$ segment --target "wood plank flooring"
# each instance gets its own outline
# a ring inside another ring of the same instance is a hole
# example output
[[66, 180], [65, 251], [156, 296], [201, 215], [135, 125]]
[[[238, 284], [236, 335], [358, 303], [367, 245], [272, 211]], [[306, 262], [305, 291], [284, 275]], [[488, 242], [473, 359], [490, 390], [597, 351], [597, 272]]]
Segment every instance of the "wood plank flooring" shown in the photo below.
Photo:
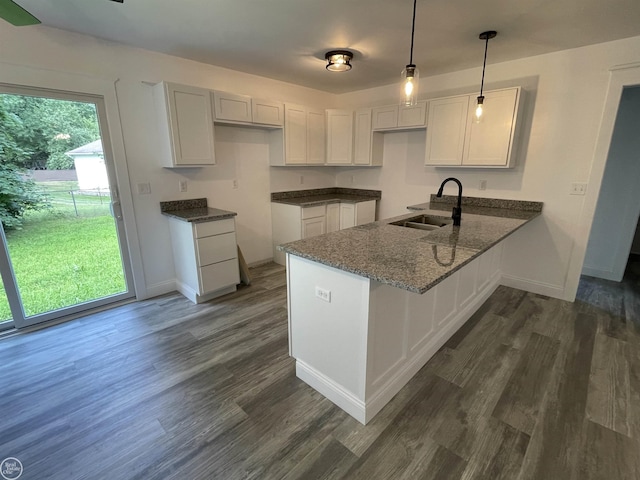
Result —
[[369, 479], [504, 479], [527, 480], [640, 479], [640, 261], [633, 259], [622, 284], [583, 277], [577, 301], [573, 304], [502, 287], [366, 427], [360, 424], [295, 377], [293, 360], [288, 356], [285, 277], [283, 268], [271, 263], [253, 270], [253, 285], [203, 305], [193, 305], [177, 293], [124, 306], [45, 329], [0, 339], [0, 458], [17, 457], [25, 467], [22, 479]]

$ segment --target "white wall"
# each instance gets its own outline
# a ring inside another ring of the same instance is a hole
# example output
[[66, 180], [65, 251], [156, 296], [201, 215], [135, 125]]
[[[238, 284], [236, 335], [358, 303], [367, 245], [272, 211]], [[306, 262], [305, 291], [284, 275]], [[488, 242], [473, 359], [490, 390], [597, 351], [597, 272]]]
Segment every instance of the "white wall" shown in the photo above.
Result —
[[[430, 193], [435, 193], [444, 178], [453, 175], [462, 180], [465, 195], [540, 201], [544, 202], [544, 216], [510, 238], [504, 252], [505, 283], [540, 293], [572, 300], [575, 292], [568, 274], [573, 250], [579, 242], [586, 242], [578, 234], [578, 223], [586, 197], [569, 195], [571, 182], [588, 182], [608, 85], [610, 67], [640, 60], [640, 37], [497, 64], [489, 64], [484, 85], [487, 90], [519, 85], [523, 86], [525, 106], [515, 168], [508, 170], [495, 170], [439, 168], [422, 166], [424, 151], [419, 133], [386, 133], [384, 163], [380, 169], [341, 169], [337, 174], [337, 186], [355, 185], [364, 188], [382, 189], [381, 216], [403, 213], [405, 205], [426, 201]], [[482, 69], [478, 68], [422, 79], [420, 98], [430, 98], [478, 91]], [[339, 103], [345, 107], [396, 103], [397, 86], [393, 85], [340, 96]], [[479, 182], [487, 179], [487, 191], [479, 191]]]
[[[275, 99], [317, 107], [344, 108], [351, 106], [380, 105], [397, 102], [395, 85], [338, 96], [243, 73], [110, 43], [41, 26], [20, 28], [4, 25], [0, 32], [0, 81], [13, 64], [39, 67], [39, 80], [46, 79], [50, 69], [113, 80], [116, 85], [130, 183], [151, 182], [152, 195], [134, 195], [134, 205], [146, 285], [151, 295], [170, 289], [174, 277], [166, 219], [159, 214], [158, 201], [207, 195], [212, 205], [238, 210], [239, 240], [249, 263], [269, 257], [265, 240], [270, 222], [263, 206], [268, 191], [340, 185], [383, 190], [380, 212], [382, 217], [402, 212], [407, 204], [424, 202], [444, 178], [454, 173], [464, 182], [466, 194], [541, 201], [545, 202], [544, 216], [513, 236], [504, 253], [507, 281], [515, 286], [572, 300], [577, 275], [569, 274], [572, 250], [583, 248], [587, 238], [580, 238], [578, 223], [585, 207], [584, 197], [568, 195], [571, 182], [588, 182], [612, 66], [640, 61], [640, 37], [487, 66], [486, 89], [523, 85], [526, 105], [516, 168], [507, 171], [461, 170], [422, 167], [424, 132], [386, 134], [384, 166], [380, 168], [267, 168], [262, 132], [245, 130], [221, 131], [218, 142], [219, 166], [209, 168], [173, 171], [159, 167], [154, 146], [157, 133], [153, 122], [151, 88], [143, 82], [169, 81]], [[477, 91], [482, 69], [478, 68], [421, 79], [421, 97], [426, 98]], [[189, 192], [178, 193], [178, 179], [189, 179]], [[229, 177], [237, 175], [240, 187], [234, 191]], [[480, 179], [487, 179], [487, 191], [477, 189]]]
[[[334, 187], [335, 179], [333, 169], [281, 169], [268, 167], [266, 132], [257, 129], [216, 127], [217, 142], [216, 149], [218, 165], [206, 168], [170, 170], [161, 167], [156, 152], [157, 137], [151, 88], [146, 82], [154, 83], [162, 80], [318, 107], [330, 105], [335, 97], [327, 93], [222, 68], [112, 43], [90, 37], [41, 26], [17, 28], [3, 23], [0, 33], [0, 83], [13, 67], [29, 66], [38, 68], [33, 72], [33, 84], [47, 84], [47, 78], [59, 72], [70, 72], [80, 78], [99, 77], [115, 83], [126, 156], [115, 160], [125, 163], [129, 176], [129, 185], [119, 185], [131, 188], [145, 282], [149, 296], [173, 290], [174, 273], [167, 219], [160, 214], [159, 201], [200, 197], [207, 197], [211, 206], [237, 211], [238, 241], [249, 264], [272, 258], [269, 192], [274, 191], [301, 188], [300, 175], [304, 176], [303, 188]], [[151, 195], [137, 195], [136, 183], [151, 183]], [[188, 179], [188, 192], [180, 193], [177, 186], [180, 179]], [[238, 189], [233, 189], [232, 179], [238, 179]]]
[[640, 213], [640, 87], [626, 88], [622, 95], [598, 200], [592, 226], [583, 269], [584, 274], [617, 281], [622, 279]]

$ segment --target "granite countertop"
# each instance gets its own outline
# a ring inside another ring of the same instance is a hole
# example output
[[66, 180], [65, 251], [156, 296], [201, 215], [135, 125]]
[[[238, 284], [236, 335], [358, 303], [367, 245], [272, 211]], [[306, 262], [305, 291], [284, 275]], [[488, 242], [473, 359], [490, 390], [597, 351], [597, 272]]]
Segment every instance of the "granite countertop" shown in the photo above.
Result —
[[357, 203], [372, 200], [379, 200], [381, 197], [381, 192], [376, 190], [352, 189], [336, 187], [332, 188], [316, 189], [271, 193], [271, 202], [305, 207], [335, 203]]
[[426, 203], [411, 207], [420, 209], [419, 213], [415, 212], [307, 239], [285, 244], [277, 247], [282, 251], [402, 289], [422, 294], [452, 274], [466, 264], [530, 221], [541, 215], [542, 204], [538, 202], [529, 202], [538, 205], [539, 209], [500, 208], [480, 206], [463, 207], [461, 226], [455, 227], [451, 224], [429, 232], [390, 224], [394, 222], [414, 217], [418, 214], [423, 214], [450, 219], [451, 203]]
[[183, 221], [196, 223], [203, 222], [220, 220], [234, 217], [238, 213], [230, 211], [208, 207], [206, 197], [200, 199], [196, 199], [160, 202], [161, 212], [163, 215]]

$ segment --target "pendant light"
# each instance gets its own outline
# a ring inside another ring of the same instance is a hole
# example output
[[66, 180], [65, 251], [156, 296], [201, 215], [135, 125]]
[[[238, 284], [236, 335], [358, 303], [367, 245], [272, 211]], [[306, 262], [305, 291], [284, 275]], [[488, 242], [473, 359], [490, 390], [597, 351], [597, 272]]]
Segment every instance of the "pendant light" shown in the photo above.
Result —
[[402, 80], [402, 87], [400, 104], [406, 106], [413, 106], [417, 104], [418, 87], [419, 77], [419, 71], [413, 61], [413, 53], [415, 28], [416, 6], [417, 0], [414, 0], [411, 39], [410, 60], [401, 74]]
[[483, 90], [485, 73], [486, 63], [488, 44], [489, 39], [495, 38], [498, 32], [494, 31], [485, 31], [479, 35], [479, 39], [485, 40], [485, 48], [483, 66], [480, 94], [477, 98], [477, 107], [475, 113], [475, 120], [478, 124], [481, 120], [483, 115], [483, 107], [484, 101]]

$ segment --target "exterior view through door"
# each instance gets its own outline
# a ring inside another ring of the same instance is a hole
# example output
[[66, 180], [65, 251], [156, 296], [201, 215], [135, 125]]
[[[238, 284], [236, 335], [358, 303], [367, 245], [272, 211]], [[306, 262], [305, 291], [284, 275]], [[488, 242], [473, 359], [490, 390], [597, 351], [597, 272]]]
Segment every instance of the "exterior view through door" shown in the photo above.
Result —
[[3, 225], [0, 233], [0, 328], [20, 328], [51, 320], [133, 297], [133, 284], [106, 119], [103, 98], [56, 91], [47, 91], [0, 84], [0, 219]]

